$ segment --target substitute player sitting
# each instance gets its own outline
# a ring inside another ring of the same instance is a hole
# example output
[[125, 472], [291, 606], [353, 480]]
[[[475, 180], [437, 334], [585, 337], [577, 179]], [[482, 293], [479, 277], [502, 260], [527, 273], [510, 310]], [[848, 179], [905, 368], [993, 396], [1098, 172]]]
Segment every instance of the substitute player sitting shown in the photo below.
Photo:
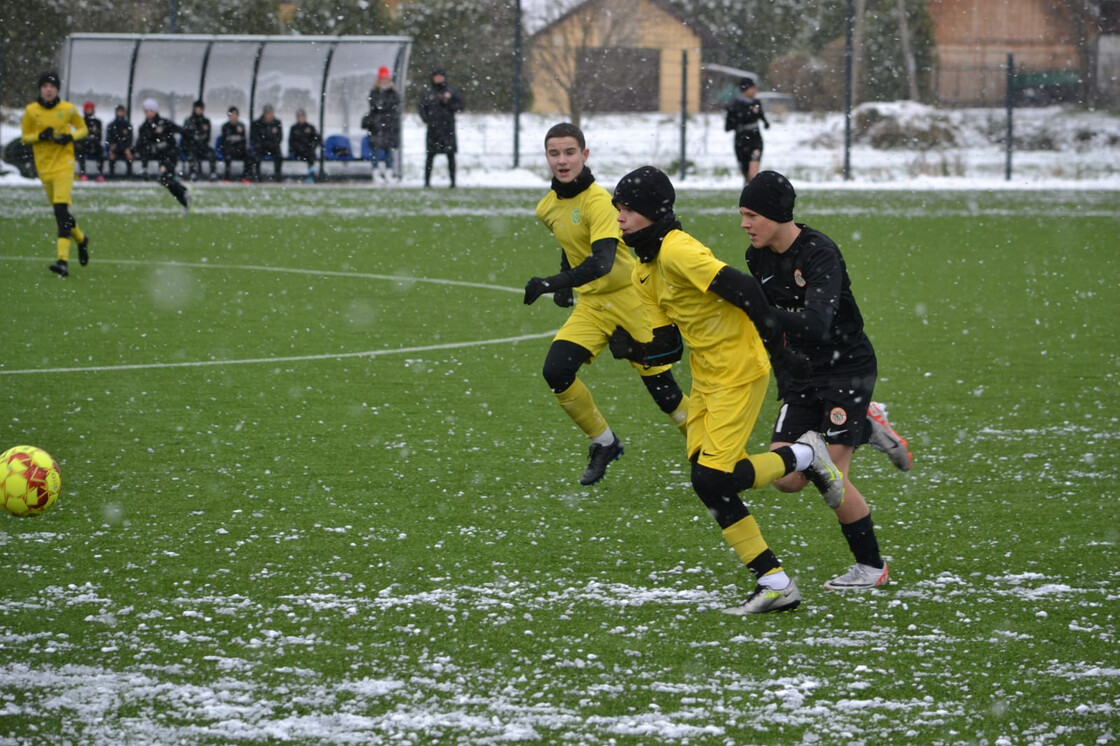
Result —
[[[551, 191], [537, 204], [536, 215], [555, 237], [562, 247], [560, 273], [545, 278], [533, 277], [526, 283], [524, 302], [530, 305], [544, 293], [552, 293], [554, 302], [561, 307], [573, 307], [573, 289], [578, 289], [578, 302], [553, 340], [544, 362], [543, 375], [559, 404], [578, 427], [590, 438], [588, 466], [578, 480], [586, 486], [601, 480], [608, 465], [623, 453], [624, 447], [595, 404], [589, 388], [576, 376], [582, 365], [589, 364], [607, 346], [613, 329], [622, 326], [638, 339], [649, 340], [652, 334], [649, 320], [631, 280], [634, 259], [623, 244], [610, 194], [596, 182], [586, 163], [589, 155], [583, 132], [575, 124], [563, 123], [553, 126], [545, 136], [545, 153], [553, 178]], [[655, 402], [684, 434], [688, 402], [672, 375], [670, 365], [653, 360], [633, 364]]]
[[57, 226], [57, 260], [48, 268], [61, 277], [68, 277], [71, 241], [77, 242], [80, 265], [85, 266], [89, 260], [89, 238], [78, 226], [69, 209], [72, 202], [75, 162], [74, 141], [87, 137], [88, 131], [84, 119], [73, 104], [59, 99], [60, 79], [56, 72], [48, 71], [39, 76], [39, 99], [27, 106], [22, 121], [21, 141], [32, 147], [37, 171], [49, 201], [53, 208]]

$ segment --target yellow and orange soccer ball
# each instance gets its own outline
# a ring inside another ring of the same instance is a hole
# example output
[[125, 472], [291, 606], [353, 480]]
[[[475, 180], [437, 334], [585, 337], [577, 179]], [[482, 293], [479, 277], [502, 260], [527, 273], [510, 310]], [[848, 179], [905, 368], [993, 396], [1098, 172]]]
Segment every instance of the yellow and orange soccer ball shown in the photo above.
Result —
[[9, 449], [0, 456], [0, 508], [12, 515], [19, 517], [41, 514], [57, 501], [61, 485], [61, 477], [58, 463], [45, 450], [32, 446], [20, 445]]

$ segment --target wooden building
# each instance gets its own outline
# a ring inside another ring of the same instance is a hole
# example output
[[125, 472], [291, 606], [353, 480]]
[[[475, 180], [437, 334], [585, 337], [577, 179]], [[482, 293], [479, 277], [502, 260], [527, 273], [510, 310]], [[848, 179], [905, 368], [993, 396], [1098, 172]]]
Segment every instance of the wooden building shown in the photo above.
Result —
[[1006, 74], [1008, 54], [1013, 54], [1017, 77], [1015, 85], [1025, 94], [1047, 95], [1057, 100], [1077, 94], [1087, 63], [1082, 42], [1086, 20], [1071, 8], [1075, 4], [1038, 0], [929, 0], [928, 7], [933, 24], [938, 62], [932, 86], [936, 102], [945, 105], [999, 105], [1004, 99], [1007, 88]]
[[656, 111], [671, 113], [680, 112], [682, 94], [686, 97], [687, 110], [692, 114], [699, 110], [701, 78], [700, 66], [703, 46], [711, 41], [705, 31], [691, 24], [662, 0], [587, 0], [553, 20], [532, 35], [529, 63], [533, 95], [532, 111], [544, 113], [567, 112], [577, 119], [580, 113], [599, 112]]

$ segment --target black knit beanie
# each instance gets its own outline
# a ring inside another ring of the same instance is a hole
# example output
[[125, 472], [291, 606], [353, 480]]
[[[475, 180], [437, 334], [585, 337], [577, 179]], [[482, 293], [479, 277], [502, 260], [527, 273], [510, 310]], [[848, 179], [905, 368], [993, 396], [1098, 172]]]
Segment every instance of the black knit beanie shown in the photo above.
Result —
[[613, 203], [616, 208], [621, 205], [640, 214], [654, 222], [672, 213], [675, 200], [675, 191], [668, 177], [660, 170], [652, 166], [644, 166], [625, 175], [619, 182], [614, 192]]
[[52, 71], [45, 71], [40, 74], [38, 82], [39, 88], [46, 83], [51, 83], [57, 88], [61, 88], [59, 73]]
[[794, 188], [787, 178], [781, 174], [773, 171], [761, 171], [742, 190], [739, 203], [740, 206], [779, 223], [792, 222], [796, 194]]

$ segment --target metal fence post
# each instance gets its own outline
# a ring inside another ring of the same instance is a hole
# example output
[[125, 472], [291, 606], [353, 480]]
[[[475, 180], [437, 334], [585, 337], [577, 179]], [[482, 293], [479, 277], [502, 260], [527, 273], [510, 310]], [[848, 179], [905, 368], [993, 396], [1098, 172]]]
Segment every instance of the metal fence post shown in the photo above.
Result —
[[685, 180], [687, 171], [686, 160], [687, 105], [687, 96], [688, 84], [687, 80], [688, 66], [688, 54], [687, 50], [682, 50], [681, 73], [682, 78], [681, 97], [680, 149], [680, 160], [679, 177], [681, 181]]
[[1010, 181], [1012, 172], [1013, 132], [1013, 109], [1014, 61], [1014, 53], [1008, 53], [1007, 58], [1006, 99], [1006, 112], [1007, 120], [1005, 174], [1005, 180]]

